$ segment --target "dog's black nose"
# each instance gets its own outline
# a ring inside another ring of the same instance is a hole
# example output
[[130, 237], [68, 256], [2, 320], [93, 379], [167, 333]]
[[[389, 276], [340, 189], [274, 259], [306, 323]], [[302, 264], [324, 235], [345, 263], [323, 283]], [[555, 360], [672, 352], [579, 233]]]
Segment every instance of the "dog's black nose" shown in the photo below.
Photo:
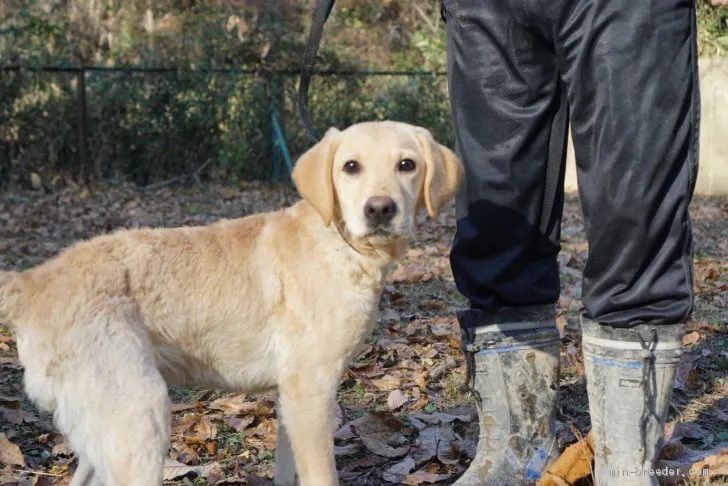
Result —
[[373, 196], [367, 201], [364, 208], [364, 212], [367, 219], [372, 225], [381, 225], [389, 222], [393, 219], [397, 212], [397, 205], [391, 198], [382, 196]]

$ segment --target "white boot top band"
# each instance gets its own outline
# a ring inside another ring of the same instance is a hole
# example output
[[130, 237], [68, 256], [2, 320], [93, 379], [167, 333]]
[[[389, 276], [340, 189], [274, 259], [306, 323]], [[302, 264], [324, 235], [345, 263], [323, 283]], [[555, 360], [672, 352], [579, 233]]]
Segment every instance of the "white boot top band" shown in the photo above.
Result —
[[475, 335], [499, 332], [505, 332], [527, 330], [535, 329], [552, 328], [556, 329], [555, 323], [553, 319], [547, 319], [549, 320], [538, 321], [518, 322], [493, 324], [485, 326], [480, 326], [475, 328]]
[[[606, 348], [632, 350], [642, 350], [643, 346], [641, 342], [625, 341], [619, 341], [586, 335], [582, 335], [582, 344], [588, 344]], [[675, 350], [682, 349], [683, 346], [681, 341], [660, 342], [654, 343], [648, 342], [646, 341], [648, 349], [655, 350]]]

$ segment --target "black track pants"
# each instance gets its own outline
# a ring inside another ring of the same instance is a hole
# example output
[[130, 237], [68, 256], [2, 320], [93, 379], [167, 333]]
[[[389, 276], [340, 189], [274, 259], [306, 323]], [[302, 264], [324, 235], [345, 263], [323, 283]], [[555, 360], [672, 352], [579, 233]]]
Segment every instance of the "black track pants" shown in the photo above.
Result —
[[558, 299], [560, 286], [558, 264], [567, 124], [571, 124], [577, 163], [579, 189], [589, 247], [582, 294], [587, 316], [601, 323], [622, 327], [646, 322], [658, 324], [682, 322], [693, 308], [692, 239], [688, 209], [697, 173], [699, 114], [695, 4], [688, 0], [444, 0], [448, 31], [449, 87], [458, 149], [466, 168], [466, 182], [458, 197], [458, 225], [450, 259], [457, 287], [475, 308], [491, 311], [504, 307], [550, 304]]

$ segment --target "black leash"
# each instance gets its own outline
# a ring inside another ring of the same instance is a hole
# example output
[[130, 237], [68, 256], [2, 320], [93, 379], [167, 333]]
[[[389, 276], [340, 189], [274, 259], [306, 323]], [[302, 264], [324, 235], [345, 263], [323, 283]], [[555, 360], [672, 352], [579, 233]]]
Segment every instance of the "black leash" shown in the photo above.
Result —
[[324, 25], [330, 14], [335, 0], [318, 0], [313, 10], [312, 21], [308, 42], [304, 54], [304, 59], [301, 74], [298, 95], [298, 102], [299, 114], [313, 142], [318, 142], [320, 138], [312, 123], [308, 106], [308, 92], [315, 60], [322, 36]]

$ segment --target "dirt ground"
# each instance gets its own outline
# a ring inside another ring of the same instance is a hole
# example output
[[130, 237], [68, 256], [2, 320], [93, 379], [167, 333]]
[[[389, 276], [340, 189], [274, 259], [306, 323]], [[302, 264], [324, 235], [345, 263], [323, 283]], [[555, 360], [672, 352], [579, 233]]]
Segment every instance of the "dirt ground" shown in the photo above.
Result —
[[[447, 257], [456, 222], [452, 206], [434, 222], [421, 216], [417, 241], [391, 277], [382, 299], [379, 325], [342, 378], [337, 409], [336, 455], [341, 480], [347, 485], [416, 484], [450, 484], [465, 470], [476, 449], [478, 427], [472, 400], [463, 388], [465, 370], [454, 314], [465, 304], [454, 285]], [[42, 262], [76, 240], [124, 227], [196, 225], [281, 207], [298, 199], [290, 189], [247, 183], [238, 187], [204, 186], [143, 191], [127, 185], [107, 186], [92, 191], [72, 187], [52, 193], [18, 192], [0, 194], [0, 268], [22, 270]], [[688, 466], [708, 456], [714, 476], [682, 484], [728, 484], [720, 474], [728, 473], [728, 199], [696, 197], [692, 206], [695, 240], [696, 310], [684, 343], [686, 352], [679, 368], [669, 415], [669, 441], [663, 453], [663, 464]], [[174, 404], [173, 430], [167, 472], [167, 485], [270, 484], [275, 456], [275, 411], [271, 397], [237, 395], [206, 389], [170, 389]], [[22, 372], [11, 331], [0, 326], [0, 484], [67, 484], [76, 465], [72, 452], [54, 428], [51, 417], [38, 411], [22, 394]], [[565, 447], [587, 433], [590, 429], [578, 324], [581, 278], [587, 250], [577, 198], [567, 199], [562, 234], [561, 273], [563, 293], [559, 303], [559, 323], [563, 328], [561, 385], [558, 418], [560, 444]]]

